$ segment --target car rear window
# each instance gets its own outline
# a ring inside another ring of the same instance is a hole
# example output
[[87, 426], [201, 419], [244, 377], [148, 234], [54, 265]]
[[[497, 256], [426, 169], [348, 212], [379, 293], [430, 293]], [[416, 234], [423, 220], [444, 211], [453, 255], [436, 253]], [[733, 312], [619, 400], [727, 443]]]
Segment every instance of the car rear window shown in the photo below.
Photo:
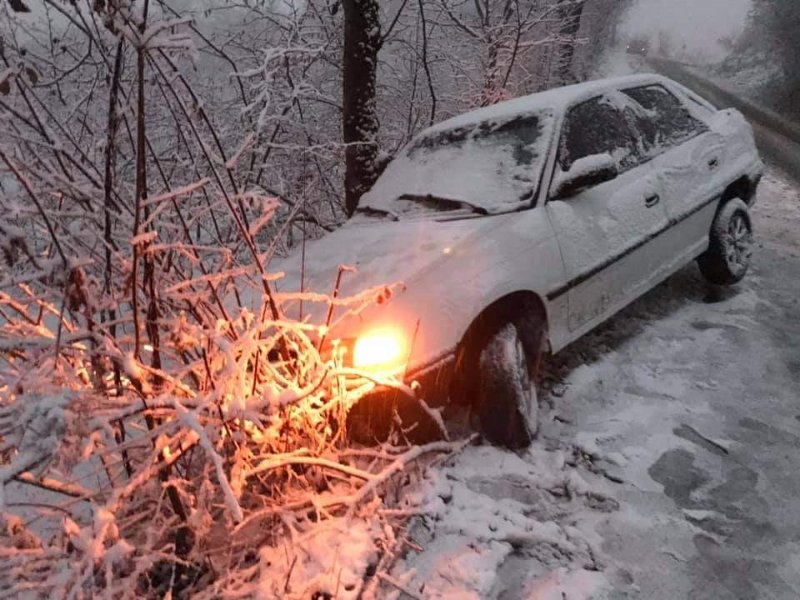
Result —
[[645, 110], [634, 115], [636, 125], [640, 132], [645, 146], [645, 151], [649, 154], [657, 154], [677, 145], [708, 130], [707, 126], [692, 115], [684, 104], [666, 88], [660, 85], [650, 85], [623, 90], [623, 93], [633, 100]]

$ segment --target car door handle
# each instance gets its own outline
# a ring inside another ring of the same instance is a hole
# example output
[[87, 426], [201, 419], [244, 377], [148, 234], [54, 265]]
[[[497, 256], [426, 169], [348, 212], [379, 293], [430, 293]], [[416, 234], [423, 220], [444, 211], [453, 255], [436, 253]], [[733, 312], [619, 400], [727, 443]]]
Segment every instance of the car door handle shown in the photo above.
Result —
[[720, 163], [718, 158], [714, 157], [708, 160], [708, 165], [711, 170], [716, 169], [719, 165]]
[[651, 208], [657, 205], [660, 201], [660, 196], [656, 194], [655, 194], [645, 199], [645, 205], [647, 208]]

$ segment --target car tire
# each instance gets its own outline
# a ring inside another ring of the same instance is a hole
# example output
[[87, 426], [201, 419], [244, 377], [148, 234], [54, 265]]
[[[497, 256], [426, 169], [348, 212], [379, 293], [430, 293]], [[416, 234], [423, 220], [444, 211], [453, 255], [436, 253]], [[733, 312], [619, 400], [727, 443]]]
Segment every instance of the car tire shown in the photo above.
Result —
[[711, 227], [708, 250], [698, 258], [698, 265], [703, 276], [710, 282], [717, 285], [734, 285], [743, 279], [749, 268], [752, 254], [753, 234], [750, 216], [747, 205], [741, 199], [735, 198], [726, 203], [718, 213]]
[[477, 413], [483, 435], [492, 444], [513, 449], [520, 449], [529, 446], [538, 432], [538, 403], [534, 378], [534, 365], [538, 357], [530, 355], [530, 348], [526, 349], [519, 327], [513, 323], [507, 323], [499, 328], [485, 343], [479, 357]]

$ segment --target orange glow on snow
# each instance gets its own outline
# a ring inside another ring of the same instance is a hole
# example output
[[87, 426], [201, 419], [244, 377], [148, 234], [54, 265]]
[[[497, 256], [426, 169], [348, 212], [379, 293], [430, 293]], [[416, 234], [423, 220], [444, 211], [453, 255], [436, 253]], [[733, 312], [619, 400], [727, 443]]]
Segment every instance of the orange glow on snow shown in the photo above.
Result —
[[353, 352], [353, 364], [355, 368], [370, 369], [394, 369], [402, 366], [407, 358], [407, 351], [404, 336], [398, 331], [389, 329], [372, 332], [358, 338], [355, 344]]

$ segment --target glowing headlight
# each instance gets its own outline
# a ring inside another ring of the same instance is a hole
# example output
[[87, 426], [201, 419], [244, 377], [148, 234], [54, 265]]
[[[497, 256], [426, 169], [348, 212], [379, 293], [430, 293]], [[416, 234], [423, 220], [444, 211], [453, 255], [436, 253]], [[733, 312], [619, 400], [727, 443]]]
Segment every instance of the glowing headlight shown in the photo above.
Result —
[[404, 336], [396, 330], [380, 330], [360, 336], [355, 343], [352, 358], [354, 367], [362, 369], [393, 369], [402, 367], [407, 358], [407, 350]]

